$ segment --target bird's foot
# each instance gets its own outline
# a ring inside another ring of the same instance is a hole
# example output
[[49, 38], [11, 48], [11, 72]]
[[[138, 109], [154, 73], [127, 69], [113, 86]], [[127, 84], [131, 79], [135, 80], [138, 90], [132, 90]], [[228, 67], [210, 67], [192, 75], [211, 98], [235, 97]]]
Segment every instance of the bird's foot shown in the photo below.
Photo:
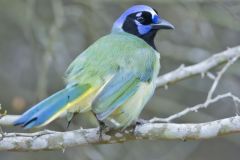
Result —
[[132, 125], [132, 134], [134, 134], [137, 127], [137, 126], [142, 125], [150, 122], [147, 120], [141, 119], [139, 119], [134, 122], [136, 123]]
[[98, 130], [99, 136], [99, 141], [103, 141], [104, 139], [103, 138], [104, 134], [105, 134], [110, 131], [110, 128], [106, 126], [103, 122], [99, 122], [99, 132]]
[[67, 127], [68, 129], [72, 121], [77, 114], [78, 113], [68, 112], [66, 116], [68, 124], [67, 122]]
[[150, 121], [142, 119], [138, 119], [136, 122], [136, 127], [138, 125], [142, 125], [148, 123]]

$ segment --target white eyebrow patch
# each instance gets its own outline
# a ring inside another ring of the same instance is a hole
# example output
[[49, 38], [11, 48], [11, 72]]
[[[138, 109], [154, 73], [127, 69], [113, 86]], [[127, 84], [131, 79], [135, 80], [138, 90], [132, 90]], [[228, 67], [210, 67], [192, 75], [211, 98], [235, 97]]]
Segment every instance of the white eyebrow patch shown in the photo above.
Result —
[[155, 16], [158, 14], [153, 10], [150, 12], [152, 16], [152, 20], [154, 17]]
[[142, 12], [140, 12], [136, 14], [136, 17], [140, 17], [142, 14]]
[[152, 17], [153, 19], [155, 15], [159, 15], [152, 9], [150, 9], [149, 12], [151, 13]]

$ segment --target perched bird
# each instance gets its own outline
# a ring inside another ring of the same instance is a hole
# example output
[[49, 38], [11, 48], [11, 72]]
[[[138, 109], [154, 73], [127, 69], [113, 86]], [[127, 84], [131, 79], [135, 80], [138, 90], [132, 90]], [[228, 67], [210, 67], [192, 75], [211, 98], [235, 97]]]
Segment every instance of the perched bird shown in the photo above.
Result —
[[160, 17], [156, 10], [146, 5], [135, 5], [128, 9], [117, 19], [113, 25], [111, 33], [99, 39], [84, 51], [71, 63], [66, 72], [65, 78], [67, 86], [61, 90], [37, 104], [21, 115], [21, 117], [15, 121], [14, 125], [19, 125], [25, 128], [29, 128], [45, 126], [57, 118], [62, 115], [72, 115], [75, 113], [81, 113], [91, 111], [96, 117], [99, 122], [110, 128], [117, 129], [121, 128], [123, 129], [130, 125], [133, 121], [137, 119], [144, 106], [152, 96], [156, 87], [156, 80], [160, 67], [159, 56], [154, 43], [155, 36], [158, 30], [165, 29], [174, 29], [174, 26]]

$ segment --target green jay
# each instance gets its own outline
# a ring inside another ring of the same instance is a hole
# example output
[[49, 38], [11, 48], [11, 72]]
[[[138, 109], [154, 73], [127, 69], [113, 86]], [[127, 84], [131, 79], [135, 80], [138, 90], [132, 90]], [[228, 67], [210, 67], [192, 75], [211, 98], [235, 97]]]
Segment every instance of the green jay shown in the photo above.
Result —
[[158, 30], [165, 29], [175, 29], [172, 24], [160, 17], [156, 10], [146, 5], [135, 5], [128, 9], [114, 22], [111, 33], [99, 39], [79, 55], [70, 65], [65, 73], [66, 87], [32, 107], [20, 116], [14, 123], [14, 125], [19, 125], [25, 128], [41, 127], [46, 125], [62, 115], [77, 113], [82, 113], [90, 111], [94, 114], [99, 122], [110, 128], [117, 129], [121, 128], [124, 129], [137, 119], [141, 111], [153, 94], [156, 87], [156, 80], [160, 67], [159, 59], [160, 55], [157, 51], [154, 42], [155, 36]]

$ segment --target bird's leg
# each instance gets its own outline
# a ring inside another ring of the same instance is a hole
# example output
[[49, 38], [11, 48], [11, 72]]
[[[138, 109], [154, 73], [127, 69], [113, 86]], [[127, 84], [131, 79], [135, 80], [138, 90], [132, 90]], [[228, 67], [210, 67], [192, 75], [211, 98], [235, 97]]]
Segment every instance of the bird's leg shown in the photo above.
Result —
[[68, 111], [66, 118], [67, 116], [67, 123], [68, 121], [67, 127], [67, 129], [70, 125], [73, 119], [77, 113], [69, 112]]
[[103, 140], [103, 135], [106, 134], [111, 131], [109, 127], [105, 125], [105, 123], [101, 121], [98, 120], [99, 126], [99, 132], [98, 130], [99, 134], [99, 141], [103, 141], [104, 139]]
[[95, 117], [98, 123], [99, 127], [99, 132], [98, 130], [99, 136], [99, 141], [102, 141], [103, 139], [103, 133], [105, 133], [109, 131], [109, 128], [104, 124], [105, 123], [99, 120], [98, 119], [95, 113], [93, 111], [92, 113]]
[[148, 120], [140, 119], [139, 118], [136, 122], [136, 125], [142, 125], [149, 122]]
[[139, 119], [135, 121], [132, 125], [132, 134], [136, 133], [135, 132], [135, 130], [138, 125], [142, 125], [147, 123], [150, 121], [142, 119]]
[[102, 141], [103, 139], [103, 134], [105, 131], [105, 130], [107, 127], [103, 122], [99, 121], [98, 120], [99, 124], [99, 140]]
[[[67, 115], [66, 116], [68, 124], [67, 123], [67, 127], [68, 129], [70, 125], [74, 116], [75, 116], [75, 113], [71, 112], [67, 112]], [[69, 103], [70, 96], [68, 96], [68, 101]]]

